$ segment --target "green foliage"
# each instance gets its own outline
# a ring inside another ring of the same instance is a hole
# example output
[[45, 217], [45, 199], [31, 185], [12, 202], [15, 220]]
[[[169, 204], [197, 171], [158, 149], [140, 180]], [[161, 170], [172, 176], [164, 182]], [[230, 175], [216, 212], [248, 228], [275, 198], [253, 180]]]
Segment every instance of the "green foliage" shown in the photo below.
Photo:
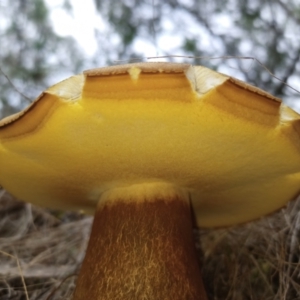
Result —
[[121, 2], [117, 5], [114, 5], [109, 11], [108, 15], [108, 19], [109, 23], [114, 25], [118, 33], [121, 36], [123, 45], [127, 46], [128, 45], [132, 43], [135, 38], [136, 38], [138, 29], [134, 22], [130, 23], [126, 20], [132, 19], [130, 20], [135, 20], [134, 14], [132, 8], [125, 4]]
[[30, 19], [34, 22], [42, 24], [41, 23], [47, 22], [48, 12], [48, 10], [43, 0], [34, 0], [31, 9], [28, 14], [28, 19]]
[[186, 38], [183, 45], [183, 49], [188, 53], [195, 53], [197, 49], [196, 41], [193, 39]]
[[[49, 17], [49, 11], [44, 0], [35, 0], [31, 1], [4, 1], [0, 10], [0, 19], [2, 20], [0, 28], [0, 42], [1, 46], [0, 59], [0, 68], [7, 76], [18, 88], [24, 94], [31, 99], [37, 97], [40, 92], [53, 83], [50, 79], [61, 73], [68, 74], [78, 72], [82, 59], [82, 55], [78, 49], [75, 41], [71, 38], [64, 38], [57, 36], [52, 27]], [[24, 106], [28, 105], [28, 100], [15, 90], [5, 76], [0, 73], [0, 117], [14, 112]]]
[[[300, 13], [297, 0], [284, 0], [270, 1], [248, 0], [244, 1], [234, 0], [219, 1], [215, 0], [168, 0], [164, 1], [150, 0], [126, 0], [122, 1], [110, 0], [94, 0], [96, 8], [105, 26], [95, 28], [98, 45], [98, 53], [89, 65], [98, 66], [115, 63], [116, 60], [129, 61], [133, 58], [142, 58], [148, 55], [183, 55], [209, 57], [223, 57], [228, 56], [256, 58], [274, 74], [297, 88], [300, 75]], [[70, 38], [63, 38], [56, 35], [49, 19], [50, 12], [44, 0], [22, 0], [13, 1], [3, 0], [0, 9], [0, 67], [23, 93], [33, 99], [42, 90], [54, 82], [49, 79], [63, 73], [67, 76], [82, 70], [83, 55], [79, 51], [75, 42]], [[194, 64], [201, 64], [242, 79], [285, 99], [297, 99], [299, 95], [264, 70], [259, 64], [249, 60], [239, 58], [233, 59], [193, 59], [187, 58], [182, 60]], [[27, 104], [21, 96], [14, 90], [5, 77], [0, 74], [0, 111], [2, 106], [0, 116], [6, 115]], [[61, 0], [61, 5], [67, 12], [72, 13], [72, 0]], [[170, 57], [170, 61], [181, 61]]]
[[[300, 71], [299, 55], [300, 51], [300, 41], [299, 34], [300, 30], [299, 5], [297, 0], [286, 0], [270, 1], [248, 0], [244, 1], [236, 0], [219, 1], [215, 0], [194, 1], [176, 0], [157, 1], [147, 0], [142, 1], [132, 0], [119, 1], [103, 0], [94, 0], [100, 15], [107, 21], [114, 34], [119, 36], [118, 55], [117, 59], [125, 60], [139, 55], [144, 57], [146, 49], [137, 49], [134, 45], [139, 39], [147, 40], [149, 46], [157, 45], [157, 52], [162, 55], [202, 55], [208, 57], [231, 56], [250, 56], [256, 58], [272, 72], [285, 81], [293, 83], [299, 81]], [[197, 59], [185, 59], [191, 63], [200, 63], [221, 71], [233, 71], [230, 73], [281, 97], [293, 96], [299, 98], [299, 94], [295, 93], [270, 75], [258, 64], [240, 59], [201, 60]], [[168, 42], [164, 43], [162, 36], [168, 36]], [[117, 52], [113, 51], [114, 58]], [[177, 47], [171, 45], [176, 43]], [[155, 34], [152, 32], [155, 27]], [[156, 43], [152, 41], [156, 39]]]

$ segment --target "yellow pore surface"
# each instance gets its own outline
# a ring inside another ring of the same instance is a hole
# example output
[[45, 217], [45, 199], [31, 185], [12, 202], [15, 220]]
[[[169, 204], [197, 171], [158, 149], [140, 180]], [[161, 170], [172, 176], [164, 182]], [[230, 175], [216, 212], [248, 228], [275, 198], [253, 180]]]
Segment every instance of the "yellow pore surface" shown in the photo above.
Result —
[[[0, 129], [0, 184], [20, 199], [48, 207], [76, 209], [92, 213], [103, 193], [115, 189], [137, 185], [150, 184], [161, 187], [161, 182], [178, 188], [189, 194], [198, 225], [206, 227], [225, 226], [248, 221], [277, 210], [298, 195], [300, 188], [299, 115], [287, 108], [283, 108], [278, 100], [259, 90], [202, 67], [183, 66], [181, 71], [164, 70], [164, 64], [153, 64], [153, 72], [143, 72], [143, 64], [126, 67], [125, 72], [102, 74], [100, 68], [94, 72], [72, 77], [47, 90], [27, 111], [2, 121]], [[148, 197], [141, 192], [140, 198]]]

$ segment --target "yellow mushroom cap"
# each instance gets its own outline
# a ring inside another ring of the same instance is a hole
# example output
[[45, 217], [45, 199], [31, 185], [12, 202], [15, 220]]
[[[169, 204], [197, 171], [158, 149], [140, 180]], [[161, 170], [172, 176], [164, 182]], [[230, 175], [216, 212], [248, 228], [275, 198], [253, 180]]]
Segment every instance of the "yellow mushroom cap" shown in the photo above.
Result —
[[90, 70], [61, 82], [49, 88], [24, 111], [0, 121], [0, 185], [22, 200], [49, 207], [76, 209], [92, 213], [102, 195], [109, 190], [142, 184], [167, 184], [178, 187], [189, 194], [197, 224], [205, 227], [224, 226], [245, 222], [275, 211], [297, 196], [300, 190], [300, 115], [282, 104], [280, 100], [261, 90], [232, 78], [203, 67], [184, 64], [160, 63], [140, 63]]

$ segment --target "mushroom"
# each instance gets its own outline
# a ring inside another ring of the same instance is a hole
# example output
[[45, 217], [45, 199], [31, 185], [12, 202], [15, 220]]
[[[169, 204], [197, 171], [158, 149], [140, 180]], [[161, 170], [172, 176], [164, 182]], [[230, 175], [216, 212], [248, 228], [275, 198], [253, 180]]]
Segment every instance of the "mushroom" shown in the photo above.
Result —
[[169, 63], [139, 63], [90, 70], [54, 85], [41, 94], [26, 110], [0, 121], [0, 184], [17, 197], [35, 204], [54, 208], [80, 210], [95, 215], [91, 236], [73, 299], [206, 299], [192, 234], [192, 227], [224, 227], [246, 222], [276, 211], [299, 194], [300, 186], [300, 116], [268, 93], [235, 79], [200, 66]]

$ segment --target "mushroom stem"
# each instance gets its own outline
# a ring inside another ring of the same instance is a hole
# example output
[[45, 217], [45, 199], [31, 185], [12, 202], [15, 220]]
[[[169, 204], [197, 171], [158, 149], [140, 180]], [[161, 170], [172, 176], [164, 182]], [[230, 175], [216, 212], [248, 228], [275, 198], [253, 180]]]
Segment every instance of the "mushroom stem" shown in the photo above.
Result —
[[207, 299], [201, 276], [192, 233], [192, 214], [188, 201], [177, 196], [170, 199], [165, 200], [160, 198], [150, 201], [116, 201], [103, 205], [98, 205], [86, 254], [78, 279], [73, 300], [91, 299], [96, 300], [112, 299], [116, 300], [149, 299], [173, 299], [205, 300]]

